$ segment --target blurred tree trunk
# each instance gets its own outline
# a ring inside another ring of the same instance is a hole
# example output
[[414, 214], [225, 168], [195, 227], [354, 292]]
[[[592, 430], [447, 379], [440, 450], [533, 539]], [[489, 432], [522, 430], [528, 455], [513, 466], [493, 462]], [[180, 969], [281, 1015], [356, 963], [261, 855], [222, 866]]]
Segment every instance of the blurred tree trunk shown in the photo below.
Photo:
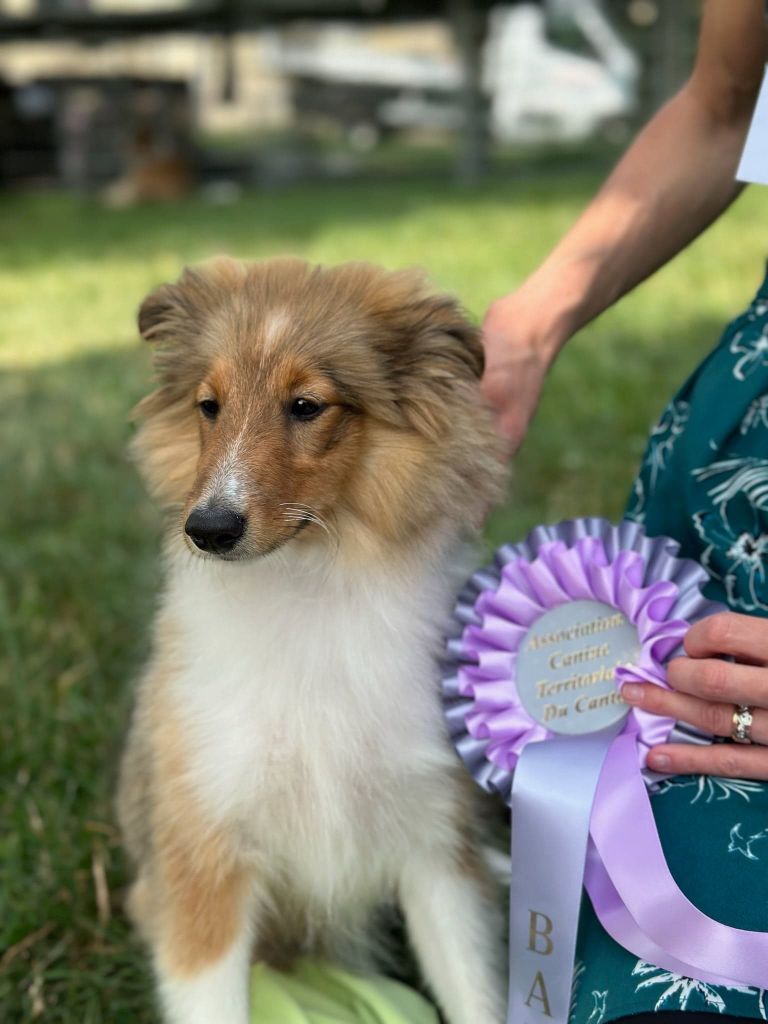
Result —
[[487, 107], [482, 90], [482, 55], [487, 23], [486, 14], [475, 6], [471, 0], [448, 0], [447, 5], [448, 14], [455, 41], [460, 55], [463, 72], [461, 92], [462, 128], [456, 171], [459, 180], [470, 184], [479, 180], [487, 169], [489, 144], [487, 120]]

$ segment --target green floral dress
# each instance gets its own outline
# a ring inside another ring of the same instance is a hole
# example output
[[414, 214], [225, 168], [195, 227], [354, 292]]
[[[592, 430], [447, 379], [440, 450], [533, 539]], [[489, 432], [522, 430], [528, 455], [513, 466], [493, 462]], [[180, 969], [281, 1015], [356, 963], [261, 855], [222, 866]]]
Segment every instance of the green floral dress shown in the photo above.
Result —
[[[644, 524], [650, 535], [666, 534], [681, 542], [681, 555], [701, 561], [711, 576], [706, 595], [744, 613], [768, 616], [768, 277], [747, 311], [728, 326], [719, 344], [668, 405], [651, 435], [626, 515]], [[708, 777], [679, 776], [664, 783], [651, 801], [668, 865], [682, 892], [702, 911], [717, 920], [736, 927], [768, 931], [768, 784]], [[755, 988], [715, 986], [680, 976], [644, 962], [622, 949], [601, 929], [589, 902], [585, 899], [580, 930], [571, 1024], [606, 1024], [627, 1015], [657, 1011], [696, 1011], [768, 1021], [768, 993]]]

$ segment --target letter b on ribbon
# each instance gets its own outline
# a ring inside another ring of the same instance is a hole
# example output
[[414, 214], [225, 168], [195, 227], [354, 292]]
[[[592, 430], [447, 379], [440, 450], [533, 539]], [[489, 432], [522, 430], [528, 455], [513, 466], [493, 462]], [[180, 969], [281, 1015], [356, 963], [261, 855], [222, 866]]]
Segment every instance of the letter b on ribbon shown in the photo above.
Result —
[[532, 952], [548, 955], [552, 953], [554, 947], [551, 937], [553, 927], [552, 920], [545, 914], [534, 910], [530, 910], [529, 942], [528, 949]]

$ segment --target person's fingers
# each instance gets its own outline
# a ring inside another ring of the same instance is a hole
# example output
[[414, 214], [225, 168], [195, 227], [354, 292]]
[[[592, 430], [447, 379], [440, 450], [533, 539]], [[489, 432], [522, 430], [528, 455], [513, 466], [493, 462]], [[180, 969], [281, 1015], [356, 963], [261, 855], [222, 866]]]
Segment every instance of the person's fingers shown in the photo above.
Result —
[[[625, 701], [650, 713], [673, 718], [720, 737], [731, 737], [733, 728], [734, 703], [721, 703], [705, 700], [650, 684], [638, 684], [630, 683], [622, 687], [621, 694]], [[749, 733], [755, 743], [768, 744], [768, 710], [756, 709], [753, 714], [753, 722]]]
[[768, 619], [728, 612], [721, 612], [699, 621], [690, 628], [684, 640], [685, 651], [691, 658], [706, 658], [716, 655], [730, 655], [740, 660], [760, 664], [768, 662]]
[[488, 370], [481, 381], [481, 391], [494, 415], [499, 432], [506, 438], [516, 439], [521, 430], [520, 423], [523, 419], [523, 410], [517, 401], [510, 375], [502, 368]]
[[543, 381], [540, 375], [533, 373], [524, 378], [521, 373], [514, 372], [504, 377], [498, 376], [490, 378], [483, 391], [484, 396], [491, 407], [499, 433], [510, 440], [513, 448], [517, 448], [523, 440], [535, 415]]
[[[648, 712], [673, 718], [699, 728], [717, 737], [730, 737], [733, 729], [734, 704], [747, 704], [754, 708], [750, 733], [754, 746], [727, 743], [702, 746], [685, 744], [667, 744], [656, 747], [648, 755], [649, 767], [670, 774], [700, 773], [729, 777], [768, 780], [768, 669], [763, 667], [768, 660], [768, 620], [724, 611], [694, 624], [685, 636], [684, 645], [688, 658], [673, 659], [668, 668], [668, 680], [673, 690], [647, 684], [628, 684], [622, 688], [622, 695], [627, 702]], [[716, 656], [730, 656], [742, 663], [731, 663]]]
[[743, 779], [768, 780], [768, 746], [746, 746], [728, 743], [703, 746], [688, 744], [667, 744], [651, 749], [647, 759], [648, 767], [656, 771], [673, 774], [701, 774]]
[[667, 666], [667, 679], [673, 690], [706, 700], [729, 704], [746, 704], [768, 709], [768, 669], [735, 663], [713, 658], [704, 659], [680, 657], [672, 660]]
[[533, 384], [526, 393], [521, 393], [519, 374], [509, 371], [507, 367], [500, 366], [490, 370], [481, 382], [481, 390], [493, 413], [498, 433], [505, 440], [509, 456], [515, 452], [522, 442], [535, 409], [534, 397], [536, 390]]

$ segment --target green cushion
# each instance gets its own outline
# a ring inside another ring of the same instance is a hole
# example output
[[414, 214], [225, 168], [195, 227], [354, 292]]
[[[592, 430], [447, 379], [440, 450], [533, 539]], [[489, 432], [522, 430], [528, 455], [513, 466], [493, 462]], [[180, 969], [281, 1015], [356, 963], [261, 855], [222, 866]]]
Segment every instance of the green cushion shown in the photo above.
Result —
[[322, 962], [302, 960], [289, 972], [280, 972], [261, 965], [254, 966], [251, 983], [253, 1024], [438, 1024], [437, 1012], [421, 995], [390, 979], [377, 975], [359, 976]]

